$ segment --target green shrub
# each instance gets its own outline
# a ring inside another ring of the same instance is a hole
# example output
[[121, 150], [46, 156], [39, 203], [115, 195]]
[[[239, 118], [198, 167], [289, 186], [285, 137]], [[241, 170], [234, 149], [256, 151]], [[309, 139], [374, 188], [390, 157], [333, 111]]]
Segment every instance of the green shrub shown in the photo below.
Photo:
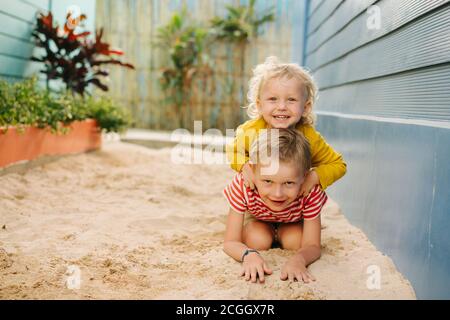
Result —
[[36, 83], [36, 78], [26, 80], [15, 83], [9, 83], [0, 79], [0, 127], [16, 126], [19, 130], [23, 130], [27, 126], [36, 126], [40, 128], [49, 127], [52, 132], [67, 132], [68, 128], [64, 126], [76, 120], [84, 120], [90, 118], [96, 119], [100, 127], [107, 132], [115, 131], [120, 132], [130, 125], [131, 119], [128, 112], [123, 108], [110, 99], [104, 97], [98, 98], [89, 97], [85, 98], [75, 96], [68, 92], [60, 93], [52, 93], [47, 90], [39, 88]]
[[90, 118], [96, 119], [100, 127], [107, 132], [121, 132], [127, 128], [131, 123], [131, 117], [129, 111], [117, 105], [112, 99], [104, 97], [96, 99], [92, 97], [86, 99], [87, 116]]

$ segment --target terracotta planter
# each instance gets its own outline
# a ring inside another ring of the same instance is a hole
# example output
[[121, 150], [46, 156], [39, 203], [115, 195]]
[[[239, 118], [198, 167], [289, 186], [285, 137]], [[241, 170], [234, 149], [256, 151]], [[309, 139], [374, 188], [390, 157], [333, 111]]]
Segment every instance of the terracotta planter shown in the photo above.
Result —
[[48, 130], [41, 129], [34, 127], [28, 127], [23, 133], [19, 133], [15, 127], [9, 127], [7, 133], [0, 133], [0, 168], [24, 160], [32, 160], [44, 155], [60, 155], [78, 153], [101, 148], [101, 131], [97, 125], [96, 121], [92, 119], [88, 119], [83, 121], [76, 121], [70, 124], [71, 131], [67, 134], [53, 134]]

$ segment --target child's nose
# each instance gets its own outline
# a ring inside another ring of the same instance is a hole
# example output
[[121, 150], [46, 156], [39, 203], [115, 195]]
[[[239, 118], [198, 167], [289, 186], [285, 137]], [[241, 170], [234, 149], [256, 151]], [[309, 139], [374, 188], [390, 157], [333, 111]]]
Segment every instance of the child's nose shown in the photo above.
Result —
[[280, 101], [278, 105], [278, 109], [279, 109], [283, 110], [287, 108], [286, 104], [287, 106], [286, 102], [282, 101]]
[[280, 198], [284, 195], [283, 194], [282, 186], [278, 185], [274, 187], [273, 194], [274, 197]]

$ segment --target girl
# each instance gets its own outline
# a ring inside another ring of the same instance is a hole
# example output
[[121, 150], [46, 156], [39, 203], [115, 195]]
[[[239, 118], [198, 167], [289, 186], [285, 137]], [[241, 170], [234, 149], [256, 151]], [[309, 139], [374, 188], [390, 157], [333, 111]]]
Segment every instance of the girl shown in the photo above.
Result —
[[280, 63], [276, 57], [268, 57], [264, 63], [257, 66], [253, 71], [254, 75], [249, 82], [249, 90], [247, 97], [249, 102], [247, 113], [252, 119], [239, 126], [233, 143], [227, 146], [227, 156], [231, 163], [231, 167], [235, 170], [242, 173], [246, 185], [253, 189], [255, 177], [248, 163], [249, 147], [258, 135], [260, 129], [277, 128], [294, 128], [305, 136], [310, 145], [312, 158], [312, 168], [305, 178], [299, 190], [299, 196], [306, 196], [315, 185], [319, 184], [323, 190], [340, 178], [346, 173], [346, 165], [341, 155], [332, 149], [314, 128], [315, 117], [312, 111], [317, 94], [317, 87], [309, 73], [297, 64]]

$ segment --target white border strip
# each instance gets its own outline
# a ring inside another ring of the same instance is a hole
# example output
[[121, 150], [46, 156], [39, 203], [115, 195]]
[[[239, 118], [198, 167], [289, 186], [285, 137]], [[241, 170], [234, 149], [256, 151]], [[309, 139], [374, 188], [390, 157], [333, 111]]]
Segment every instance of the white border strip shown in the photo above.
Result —
[[408, 124], [424, 126], [435, 127], [441, 128], [450, 129], [450, 122], [442, 121], [435, 121], [414, 119], [396, 118], [383, 117], [364, 115], [352, 114], [348, 114], [337, 112], [319, 111], [315, 111], [316, 114], [319, 115], [331, 116], [343, 118], [362, 120], [365, 120], [381, 122], [388, 122], [393, 123]]

